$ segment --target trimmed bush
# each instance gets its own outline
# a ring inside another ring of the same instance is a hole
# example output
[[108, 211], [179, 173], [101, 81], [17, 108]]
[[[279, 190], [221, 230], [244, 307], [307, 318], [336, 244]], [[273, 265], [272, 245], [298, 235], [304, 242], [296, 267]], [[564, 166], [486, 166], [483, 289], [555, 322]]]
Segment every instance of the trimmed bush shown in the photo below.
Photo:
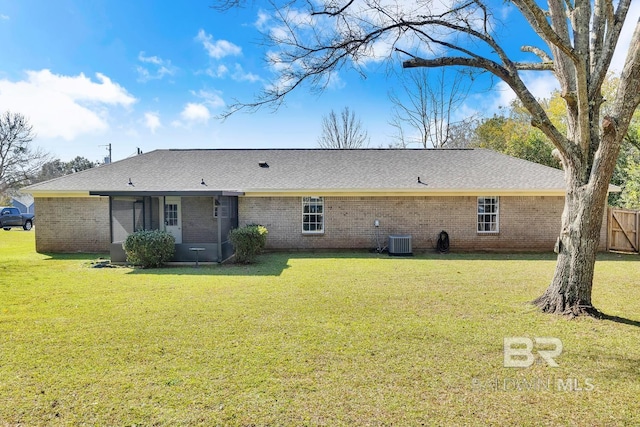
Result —
[[262, 250], [265, 246], [268, 232], [264, 226], [258, 225], [248, 225], [240, 228], [232, 229], [229, 234], [229, 239], [235, 248], [236, 256], [235, 261], [239, 263], [253, 263], [256, 257]]
[[129, 235], [123, 244], [123, 248], [127, 256], [127, 261], [132, 264], [141, 266], [144, 268], [150, 268], [159, 267], [171, 259], [175, 251], [175, 239], [169, 232], [158, 230], [141, 230]]

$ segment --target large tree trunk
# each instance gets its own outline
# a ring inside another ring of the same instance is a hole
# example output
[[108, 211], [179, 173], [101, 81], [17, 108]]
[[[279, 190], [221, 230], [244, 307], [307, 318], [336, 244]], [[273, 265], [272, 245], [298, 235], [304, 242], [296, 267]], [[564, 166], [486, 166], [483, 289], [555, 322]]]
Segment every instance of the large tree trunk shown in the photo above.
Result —
[[552, 282], [543, 295], [536, 299], [534, 303], [545, 312], [572, 316], [587, 315], [597, 316], [599, 312], [593, 307], [591, 299], [592, 285], [596, 256], [599, 244], [600, 233], [603, 217], [604, 200], [596, 202], [581, 190], [577, 194], [567, 195], [563, 217], [556, 269]]
[[594, 173], [581, 172], [583, 168], [575, 167], [569, 162], [563, 162], [567, 190], [562, 218], [561, 231], [557, 248], [558, 255], [556, 268], [552, 282], [543, 295], [532, 302], [544, 312], [572, 316], [586, 315], [600, 317], [601, 313], [592, 305], [591, 296], [596, 257], [598, 251], [608, 192], [608, 183], [612, 174], [619, 149], [619, 142], [609, 133], [605, 143], [614, 145], [609, 151], [599, 151]]

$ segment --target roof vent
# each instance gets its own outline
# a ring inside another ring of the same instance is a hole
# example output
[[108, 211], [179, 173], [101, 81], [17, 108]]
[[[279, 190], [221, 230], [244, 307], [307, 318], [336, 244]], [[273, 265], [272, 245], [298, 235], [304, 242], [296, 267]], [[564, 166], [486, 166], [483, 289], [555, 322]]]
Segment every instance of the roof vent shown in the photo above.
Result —
[[389, 255], [402, 256], [412, 255], [412, 239], [411, 235], [390, 235], [388, 239], [388, 251]]
[[265, 161], [261, 161], [260, 163], [259, 161], [259, 166], [262, 168], [269, 168], [269, 166], [267, 162]]

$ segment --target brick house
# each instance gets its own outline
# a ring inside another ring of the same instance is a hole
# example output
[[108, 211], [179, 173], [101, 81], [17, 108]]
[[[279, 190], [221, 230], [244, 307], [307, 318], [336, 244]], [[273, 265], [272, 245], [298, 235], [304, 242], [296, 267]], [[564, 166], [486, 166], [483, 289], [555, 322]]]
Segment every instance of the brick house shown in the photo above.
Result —
[[[246, 149], [194, 150], [159, 150], [27, 187], [27, 191], [34, 195], [38, 224], [35, 249], [40, 252], [110, 252], [114, 262], [123, 260], [122, 241], [136, 229], [165, 229], [176, 237], [176, 260], [193, 260], [189, 247], [205, 247], [201, 260], [220, 261], [231, 255], [233, 249], [227, 240], [228, 230], [239, 225], [257, 223], [268, 227], [268, 248], [293, 250], [374, 248], [386, 245], [388, 235], [411, 235], [413, 250], [433, 249], [442, 229], [449, 234], [452, 250], [551, 251], [559, 233], [564, 200], [563, 172], [558, 170], [484, 149], [416, 150], [373, 149], [361, 150], [285, 149]], [[601, 248], [606, 246], [606, 222], [601, 235]]]

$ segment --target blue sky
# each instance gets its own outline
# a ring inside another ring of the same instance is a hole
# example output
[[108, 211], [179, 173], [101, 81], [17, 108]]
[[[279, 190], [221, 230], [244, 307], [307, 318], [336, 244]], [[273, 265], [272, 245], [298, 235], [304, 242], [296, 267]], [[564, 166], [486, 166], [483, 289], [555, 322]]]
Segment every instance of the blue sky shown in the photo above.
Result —
[[[266, 15], [259, 2], [248, 2], [251, 7], [222, 14], [210, 8], [211, 0], [172, 1], [68, 0], [0, 0], [0, 109], [21, 112], [29, 118], [37, 134], [35, 143], [66, 161], [78, 155], [100, 161], [107, 154], [104, 145], [112, 143], [114, 161], [130, 156], [139, 148], [145, 152], [160, 148], [237, 148], [316, 147], [323, 115], [349, 106], [361, 119], [371, 138], [370, 146], [386, 146], [395, 131], [388, 123], [391, 113], [388, 91], [399, 86], [397, 76], [389, 71], [388, 63], [371, 62], [367, 67], [367, 78], [363, 79], [354, 71], [346, 69], [339, 74], [337, 82], [320, 95], [313, 94], [304, 88], [294, 93], [276, 113], [266, 108], [254, 114], [237, 114], [222, 122], [214, 118], [236, 99], [250, 101], [274, 75], [264, 61], [265, 49], [258, 30]], [[490, 114], [514, 96], [500, 84], [488, 94], [489, 83], [480, 78], [460, 115], [479, 111]], [[514, 50], [522, 44], [532, 42], [531, 34], [524, 31], [516, 11], [505, 9], [503, 19], [512, 28], [518, 28], [517, 37], [508, 37]], [[538, 75], [528, 79], [536, 94], [542, 97], [554, 87], [551, 79]], [[637, 22], [640, 11], [639, 2], [635, 2], [628, 21]], [[613, 66], [618, 68], [623, 58], [619, 54]], [[400, 61], [390, 64], [400, 73]], [[622, 38], [630, 39], [630, 30]]]

